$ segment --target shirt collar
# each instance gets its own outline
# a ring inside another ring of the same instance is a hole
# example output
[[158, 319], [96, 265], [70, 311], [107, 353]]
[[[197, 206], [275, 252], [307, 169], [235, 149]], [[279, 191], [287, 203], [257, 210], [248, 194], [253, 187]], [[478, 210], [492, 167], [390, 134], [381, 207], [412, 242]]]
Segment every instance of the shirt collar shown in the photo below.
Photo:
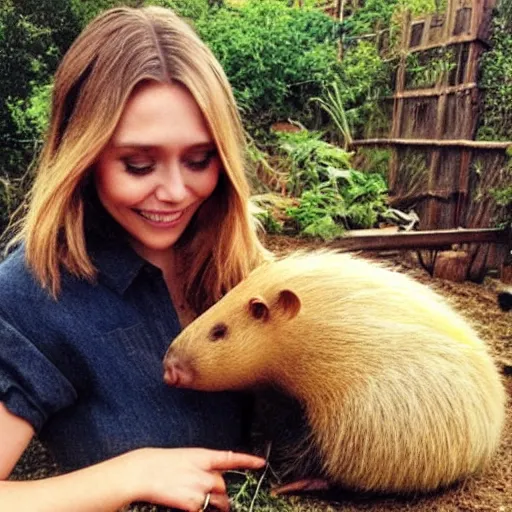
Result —
[[120, 295], [124, 294], [144, 267], [150, 265], [132, 249], [127, 242], [120, 240], [118, 245], [111, 244], [102, 246], [97, 246], [90, 249], [91, 258], [98, 271], [98, 279]]
[[126, 232], [114, 221], [101, 204], [93, 187], [88, 192], [88, 200], [86, 204], [85, 233], [87, 249], [93, 264], [98, 271], [98, 280], [122, 296], [125, 292], [144, 268], [151, 274], [157, 273], [161, 275], [161, 271], [138, 255], [129, 243]]

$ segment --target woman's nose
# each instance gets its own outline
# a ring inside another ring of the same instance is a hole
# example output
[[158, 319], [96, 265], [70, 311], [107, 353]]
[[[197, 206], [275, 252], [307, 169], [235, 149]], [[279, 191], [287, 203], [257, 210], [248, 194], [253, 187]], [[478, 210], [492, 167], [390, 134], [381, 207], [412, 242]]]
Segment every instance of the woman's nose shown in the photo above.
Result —
[[166, 202], [178, 203], [183, 201], [187, 195], [187, 188], [179, 164], [174, 164], [169, 166], [158, 175], [158, 182], [155, 193], [158, 200]]

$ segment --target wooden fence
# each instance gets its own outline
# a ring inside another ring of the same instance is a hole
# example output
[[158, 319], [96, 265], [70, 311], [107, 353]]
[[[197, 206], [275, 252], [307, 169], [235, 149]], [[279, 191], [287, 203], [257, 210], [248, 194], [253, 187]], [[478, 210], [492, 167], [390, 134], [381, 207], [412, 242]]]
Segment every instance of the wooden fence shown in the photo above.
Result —
[[[414, 208], [420, 219], [420, 230], [432, 230], [463, 228], [491, 228], [500, 209], [493, 197], [492, 190], [512, 184], [512, 179], [505, 174], [506, 150], [512, 142], [483, 142], [474, 140], [478, 119], [481, 95], [478, 85], [478, 67], [481, 55], [487, 49], [491, 18], [495, 0], [448, 0], [446, 12], [431, 14], [418, 18], [405, 17], [402, 29], [402, 42], [401, 55], [395, 79], [392, 120], [388, 137], [354, 141], [353, 146], [385, 145], [394, 149], [389, 171], [390, 199], [393, 206], [404, 209]], [[499, 267], [507, 260], [510, 249], [505, 245], [469, 244], [465, 249], [471, 253], [469, 277], [481, 276], [486, 266]]]

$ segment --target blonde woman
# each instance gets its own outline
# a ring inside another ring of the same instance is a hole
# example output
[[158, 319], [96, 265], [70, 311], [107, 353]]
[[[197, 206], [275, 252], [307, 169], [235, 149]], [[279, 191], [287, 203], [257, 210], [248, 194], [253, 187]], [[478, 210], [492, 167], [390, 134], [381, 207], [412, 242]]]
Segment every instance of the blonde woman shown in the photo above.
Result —
[[[243, 170], [243, 135], [230, 87], [217, 61], [189, 27], [170, 11], [159, 8], [111, 9], [92, 21], [64, 57], [55, 78], [50, 127], [16, 247], [0, 267], [0, 510], [37, 511], [111, 511], [138, 500], [191, 511], [213, 507], [228, 511], [229, 505], [222, 473], [226, 469], [262, 467], [262, 459], [234, 451], [242, 446], [244, 398], [237, 394], [208, 394], [165, 387], [161, 362], [167, 346], [183, 326], [215, 302], [263, 260], [265, 254], [254, 233], [248, 209], [248, 189]], [[7, 481], [10, 473], [35, 432], [51, 450], [63, 474], [31, 483]]]

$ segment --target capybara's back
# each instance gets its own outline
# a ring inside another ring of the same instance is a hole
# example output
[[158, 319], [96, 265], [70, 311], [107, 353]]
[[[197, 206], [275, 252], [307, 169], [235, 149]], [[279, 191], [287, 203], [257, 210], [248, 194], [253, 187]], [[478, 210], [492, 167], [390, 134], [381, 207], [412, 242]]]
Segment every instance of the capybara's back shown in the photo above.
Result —
[[484, 344], [464, 319], [439, 295], [405, 275], [345, 254], [319, 252], [294, 255], [262, 266], [186, 329], [171, 346], [166, 360], [169, 370], [189, 368], [192, 377], [185, 377], [187, 387], [206, 389], [233, 389], [266, 382], [280, 387], [303, 404], [325, 476], [334, 483], [358, 489], [391, 492], [425, 491], [444, 486], [484, 468], [497, 448], [504, 418], [505, 396], [500, 376]]

